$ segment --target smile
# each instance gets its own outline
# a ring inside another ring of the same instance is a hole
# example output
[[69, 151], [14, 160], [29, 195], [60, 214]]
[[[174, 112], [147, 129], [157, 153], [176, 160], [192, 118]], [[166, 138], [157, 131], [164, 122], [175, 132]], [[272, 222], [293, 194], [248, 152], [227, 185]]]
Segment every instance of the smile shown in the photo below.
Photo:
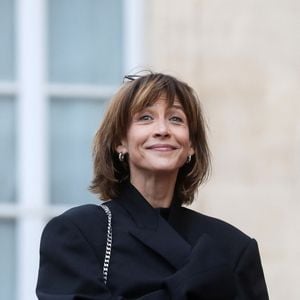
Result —
[[166, 151], [172, 151], [177, 149], [179, 148], [172, 145], [166, 144], [156, 144], [148, 147], [147, 148], [148, 150], [163, 151], [161, 152]]

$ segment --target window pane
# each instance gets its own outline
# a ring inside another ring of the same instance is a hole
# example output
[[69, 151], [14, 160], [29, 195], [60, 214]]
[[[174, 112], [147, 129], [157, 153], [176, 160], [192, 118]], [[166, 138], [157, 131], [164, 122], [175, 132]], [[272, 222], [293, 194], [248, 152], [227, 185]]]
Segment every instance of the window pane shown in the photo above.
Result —
[[15, 24], [14, 19], [14, 0], [0, 0], [0, 39], [1, 43], [0, 50], [0, 80], [12, 80], [14, 77], [14, 59], [15, 55], [14, 50], [14, 29], [15, 31], [14, 24]]
[[15, 143], [16, 145], [15, 130], [16, 125], [15, 118], [15, 102], [13, 97], [8, 97], [0, 96], [0, 167], [0, 202], [11, 202], [15, 201], [16, 195], [16, 180], [15, 176], [16, 170], [15, 162], [16, 158]]
[[50, 171], [51, 203], [79, 203], [94, 202], [96, 198], [87, 190], [92, 176], [92, 168], [91, 149], [93, 136], [99, 125], [105, 105], [105, 101], [78, 99], [74, 99], [52, 98], [50, 104]]
[[49, 80], [52, 82], [73, 83], [110, 84], [118, 82], [121, 75], [121, 53], [122, 43], [121, 39], [122, 17], [122, 13], [121, 0], [53, 0], [49, 0], [48, 4], [49, 18], [48, 16], [49, 39], [48, 43], [49, 47]]
[[15, 299], [16, 281], [16, 253], [15, 230], [15, 223], [10, 220], [0, 220], [0, 240], [1, 238], [0, 255], [0, 299], [12, 300]]

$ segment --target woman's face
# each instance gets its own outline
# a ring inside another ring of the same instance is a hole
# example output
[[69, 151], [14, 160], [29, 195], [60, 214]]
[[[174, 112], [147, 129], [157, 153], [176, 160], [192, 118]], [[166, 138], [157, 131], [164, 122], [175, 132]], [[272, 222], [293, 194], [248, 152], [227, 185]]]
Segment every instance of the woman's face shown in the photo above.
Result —
[[147, 107], [133, 116], [127, 134], [127, 136], [117, 148], [118, 152], [127, 153], [131, 176], [148, 175], [152, 173], [166, 174], [170, 175], [170, 173], [177, 175], [178, 170], [186, 162], [188, 155], [194, 154], [189, 137], [189, 130], [187, 118], [179, 101], [175, 100], [172, 106], [169, 107], [165, 97], [161, 96], [153, 105]]

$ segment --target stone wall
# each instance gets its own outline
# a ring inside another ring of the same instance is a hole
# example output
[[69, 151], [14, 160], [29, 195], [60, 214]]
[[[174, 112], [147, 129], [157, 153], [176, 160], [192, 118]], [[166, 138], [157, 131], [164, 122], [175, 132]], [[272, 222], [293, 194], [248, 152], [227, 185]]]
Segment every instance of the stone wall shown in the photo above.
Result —
[[171, 73], [190, 83], [196, 90], [202, 100], [209, 126], [209, 136], [213, 159], [213, 173], [210, 180], [199, 192], [199, 199], [192, 207], [197, 210], [223, 219], [235, 225], [258, 240], [271, 300], [287, 299], [292, 300], [300, 299], [300, 288], [298, 284], [300, 276], [300, 103], [300, 2], [296, 0], [249, 0], [241, 1], [191, 0], [187, 1], [171, 0], [153, 0], [146, 2], [145, 36], [146, 66], [158, 71]]

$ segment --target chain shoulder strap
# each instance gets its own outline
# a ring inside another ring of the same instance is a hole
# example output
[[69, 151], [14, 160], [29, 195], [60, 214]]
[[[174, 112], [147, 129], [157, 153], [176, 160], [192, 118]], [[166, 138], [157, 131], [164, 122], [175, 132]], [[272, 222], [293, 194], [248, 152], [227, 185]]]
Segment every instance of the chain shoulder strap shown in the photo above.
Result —
[[104, 211], [107, 216], [107, 230], [106, 247], [104, 260], [103, 267], [103, 274], [104, 282], [105, 284], [107, 283], [109, 264], [111, 255], [112, 245], [112, 215], [111, 211], [108, 206], [104, 205], [106, 204], [101, 204], [100, 206]]

